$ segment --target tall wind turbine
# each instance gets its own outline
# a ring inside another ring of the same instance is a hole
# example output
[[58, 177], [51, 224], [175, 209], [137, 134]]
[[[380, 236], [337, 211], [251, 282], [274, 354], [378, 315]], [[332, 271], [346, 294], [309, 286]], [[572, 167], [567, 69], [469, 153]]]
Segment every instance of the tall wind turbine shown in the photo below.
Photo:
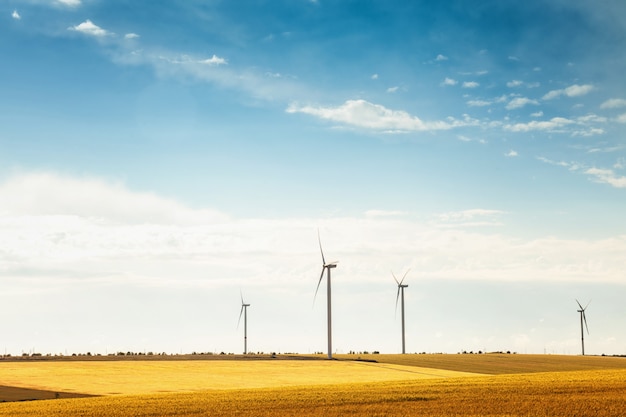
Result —
[[239, 326], [241, 319], [242, 313], [244, 317], [244, 350], [243, 354], [247, 354], [247, 308], [251, 305], [246, 303], [245, 304], [242, 293], [240, 291], [241, 301], [241, 309], [237, 327], [240, 327]]
[[321, 273], [316, 290], [314, 300], [315, 301], [316, 296], [324, 274], [324, 271], [327, 271], [327, 321], [328, 343], [328, 359], [332, 359], [332, 325], [331, 302], [331, 269], [337, 267], [337, 261], [326, 263], [322, 248], [320, 235], [318, 229], [318, 240], [322, 257], [323, 265]]
[[586, 320], [585, 310], [586, 310], [590, 302], [583, 308], [579, 301], [577, 299], [576, 301], [580, 308], [580, 310], [577, 310], [580, 314], [581, 331], [582, 353], [583, 357], [585, 354], [584, 343], [584, 339], [583, 322], [588, 334], [589, 334], [588, 328]]
[[396, 301], [396, 312], [397, 308], [398, 300], [401, 294], [401, 310], [402, 318], [401, 316], [402, 326], [402, 354], [405, 354], [405, 322], [404, 293], [404, 289], [408, 287], [408, 285], [403, 283], [404, 280], [409, 271], [408, 269], [400, 281], [398, 281], [395, 275], [392, 270], [392, 275], [394, 279], [398, 286]]

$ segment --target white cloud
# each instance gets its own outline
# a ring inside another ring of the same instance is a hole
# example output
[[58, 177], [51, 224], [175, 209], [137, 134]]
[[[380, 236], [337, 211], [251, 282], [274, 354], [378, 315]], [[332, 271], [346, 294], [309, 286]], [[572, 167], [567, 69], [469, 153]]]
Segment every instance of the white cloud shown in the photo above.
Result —
[[616, 188], [626, 188], [626, 176], [618, 176], [613, 170], [609, 169], [590, 168], [585, 171], [585, 174], [592, 176], [596, 182], [608, 184]]
[[285, 110], [289, 113], [305, 113], [323, 119], [341, 123], [361, 128], [390, 132], [407, 132], [424, 131], [445, 130], [474, 123], [472, 120], [460, 121], [453, 119], [445, 121], [424, 122], [419, 118], [403, 111], [388, 109], [381, 105], [374, 104], [363, 100], [348, 100], [343, 104], [337, 107], [325, 107], [303, 106], [292, 104]]
[[83, 33], [90, 36], [101, 37], [105, 36], [110, 35], [110, 33], [96, 25], [89, 20], [88, 20], [78, 25], [67, 28], [71, 30]]
[[441, 85], [446, 86], [453, 86], [457, 84], [459, 82], [455, 80], [450, 78], [446, 77], [442, 83], [441, 84]]
[[571, 170], [575, 170], [578, 168], [577, 164], [570, 163], [563, 161], [554, 161], [545, 157], [537, 157], [537, 159], [543, 162], [548, 164], [567, 168]]
[[509, 110], [521, 108], [529, 104], [536, 105], [540, 104], [539, 103], [538, 101], [524, 97], [517, 97], [512, 100], [506, 105], [506, 109], [510, 109]]
[[510, 150], [509, 152], [505, 153], [505, 156], [508, 157], [516, 157], [518, 156], [518, 152], [514, 150]]
[[135, 39], [141, 37], [138, 34], [134, 33], [128, 33], [123, 37], [126, 39]]
[[519, 80], [513, 80], [511, 81], [506, 83], [507, 87], [511, 88], [516, 87], [522, 86], [523, 82]]
[[576, 123], [569, 119], [560, 117], [556, 117], [546, 121], [532, 121], [525, 123], [508, 124], [504, 126], [504, 129], [509, 131], [516, 132], [542, 131], [557, 132], [563, 132], [565, 127], [569, 125]]
[[227, 63], [226, 59], [219, 57], [214, 54], [212, 57], [204, 60], [201, 60], [200, 63], [212, 66], [215, 65], [223, 65], [227, 64]]
[[[71, 216], [79, 218], [90, 217], [97, 221], [104, 219], [120, 224], [180, 223], [193, 222], [213, 222], [221, 220], [225, 217], [219, 212], [190, 210], [173, 201], [148, 193], [132, 192], [122, 184], [113, 184], [99, 179], [66, 177], [48, 173], [34, 173], [17, 176], [3, 183], [0, 187], [0, 213], [23, 216]], [[46, 200], [46, 204], [39, 203]]]
[[583, 85], [573, 85], [566, 88], [565, 89], [553, 90], [549, 92], [543, 96], [543, 100], [549, 100], [557, 98], [563, 95], [567, 97], [576, 97], [585, 95], [594, 89], [593, 85], [587, 84]]
[[16, 20], [22, 19], [21, 18], [21, 17], [17, 10], [13, 10], [12, 14], [12, 18]]
[[389, 93], [393, 93], [397, 92], [399, 88], [398, 86], [393, 86], [395, 87], [390, 87], [385, 90]]
[[81, 5], [82, 1], [80, 0], [56, 0], [56, 3], [66, 6], [73, 7], [77, 7]]
[[477, 82], [473, 81], [469, 81], [467, 82], [463, 82], [462, 88], [475, 88], [479, 86], [480, 84]]
[[[592, 177], [595, 182], [608, 184], [615, 188], [626, 188], [626, 176], [621, 176], [615, 173], [615, 171], [611, 169], [605, 169], [593, 167], [589, 168], [581, 164], [574, 162], [554, 161], [544, 157], [537, 157], [537, 159], [548, 164], [563, 167], [573, 172], [579, 172]], [[622, 161], [618, 161], [614, 166], [615, 169], [620, 169], [622, 166]]]
[[625, 113], [621, 115], [616, 118], [616, 121], [620, 123], [626, 123], [626, 113]]
[[488, 106], [493, 103], [489, 102], [491, 101], [481, 100], [469, 100], [466, 104], [471, 107], [481, 107]]
[[607, 100], [601, 104], [600, 108], [604, 109], [613, 108], [617, 108], [626, 107], [626, 99], [621, 99], [613, 98], [615, 99], [611, 99]]
[[[350, 217], [318, 219], [235, 219], [207, 210], [197, 210], [163, 197], [134, 192], [125, 187], [96, 179], [80, 179], [50, 174], [23, 174], [0, 183], [0, 254], [2, 274], [7, 280], [20, 274], [28, 274], [30, 287], [34, 279], [45, 287], [69, 280], [93, 280], [118, 282], [124, 285], [229, 285], [240, 282], [242, 275], [256, 286], [283, 287], [286, 282], [297, 286], [302, 277], [315, 276], [317, 264], [313, 265], [310, 258], [316, 254], [316, 229], [333, 230], [330, 250], [342, 263], [345, 281], [378, 281], [390, 265], [419, 263], [421, 271], [431, 279], [576, 281], [623, 282], [623, 271], [626, 267], [626, 237], [591, 241], [548, 238], [526, 241], [498, 234], [468, 233], [463, 229], [484, 226], [502, 226], [503, 211], [483, 208], [442, 213], [428, 225], [407, 217], [400, 211], [369, 210], [364, 217]], [[589, 269], [590, 258], [599, 262], [594, 270]], [[536, 262], [538, 258], [551, 259], [549, 264]]]
[[380, 76], [376, 73], [372, 75], [371, 78], [373, 80], [377, 80], [379, 77]]
[[448, 57], [445, 56], [441, 54], [439, 54], [438, 56], [437, 54], [436, 61], [444, 61], [448, 60]]
[[543, 115], [543, 111], [539, 111], [537, 112], [531, 113], [531, 117], [542, 117]]
[[380, 210], [369, 210], [365, 212], [365, 216], [370, 218], [377, 217], [393, 217], [406, 216], [408, 213], [404, 211], [400, 211]]
[[485, 209], [471, 209], [462, 211], [442, 213], [438, 215], [437, 226], [446, 228], [453, 227], [467, 227], [490, 226], [501, 226], [502, 224], [499, 219], [505, 212], [499, 210]]

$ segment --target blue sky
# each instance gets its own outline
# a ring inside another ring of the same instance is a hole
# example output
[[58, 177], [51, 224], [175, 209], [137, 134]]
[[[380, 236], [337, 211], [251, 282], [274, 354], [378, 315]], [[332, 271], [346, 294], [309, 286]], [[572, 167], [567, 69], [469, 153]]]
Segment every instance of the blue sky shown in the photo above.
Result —
[[238, 1], [134, 2], [87, 0], [4, 0], [0, 10], [0, 315], [11, 318], [0, 344], [8, 353], [82, 351], [241, 351], [241, 328], [236, 329], [241, 290], [250, 304], [249, 348], [254, 351], [322, 351], [326, 346], [324, 293], [312, 306], [320, 265], [317, 230], [321, 233], [327, 256], [341, 261], [333, 277], [334, 345], [338, 352], [357, 350], [401, 351], [400, 322], [394, 311], [396, 290], [390, 271], [407, 275], [407, 351], [512, 350], [531, 353], [579, 353], [579, 332], [576, 300], [590, 301], [587, 353], [626, 354], [625, 309], [619, 297], [626, 285], [626, 80], [626, 5], [620, 1], [460, 1]]

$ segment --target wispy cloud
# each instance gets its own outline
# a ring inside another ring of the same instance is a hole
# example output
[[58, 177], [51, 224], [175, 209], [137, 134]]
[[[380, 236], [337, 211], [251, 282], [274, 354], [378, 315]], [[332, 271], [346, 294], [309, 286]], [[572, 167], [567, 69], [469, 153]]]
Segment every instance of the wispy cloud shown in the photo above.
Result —
[[405, 216], [408, 214], [406, 211], [388, 210], [378, 210], [372, 209], [374, 210], [369, 210], [365, 212], [366, 217], [374, 218], [377, 217], [396, 217]]
[[506, 83], [507, 87], [511, 88], [518, 87], [524, 84], [523, 83], [521, 80], [513, 80]]
[[18, 20], [22, 19], [21, 18], [21, 17], [17, 10], [13, 10], [12, 15], [11, 15], [13, 19]]
[[104, 37], [110, 35], [111, 33], [104, 29], [96, 25], [89, 19], [77, 25], [69, 27], [68, 30], [76, 31], [91, 36], [100, 37]]
[[467, 88], [471, 89], [476, 88], [480, 85], [478, 82], [472, 81], [466, 81], [468, 82], [463, 82], [462, 86], [463, 88]]
[[73, 7], [77, 7], [81, 5], [82, 4], [82, 0], [55, 0], [55, 3], [60, 4], [66, 6]]
[[389, 93], [394, 93], [398, 91], [399, 87], [397, 86], [392, 86], [394, 87], [390, 87], [385, 90]]
[[387, 132], [410, 132], [444, 130], [475, 123], [471, 120], [462, 120], [450, 119], [446, 121], [438, 121], [426, 122], [404, 111], [388, 109], [381, 105], [371, 103], [364, 100], [348, 100], [338, 107], [302, 106], [293, 103], [285, 110], [289, 113], [305, 113], [323, 119], [356, 127]]
[[600, 108], [604, 109], [608, 109], [626, 107], [626, 99], [615, 98], [607, 100], [601, 104]]
[[616, 169], [621, 169], [623, 166], [620, 160], [613, 167], [614, 169], [608, 169], [593, 167], [586, 167], [582, 164], [576, 162], [556, 161], [543, 157], [537, 157], [538, 160], [548, 164], [565, 168], [569, 170], [569, 171], [582, 173], [591, 177], [595, 182], [608, 184], [615, 188], [626, 188], [626, 176], [619, 175], [613, 170]]
[[517, 157], [519, 155], [517, 151], [513, 150], [508, 151], [510, 152], [505, 153], [505, 156], [508, 157]]
[[446, 86], [453, 86], [457, 84], [459, 82], [451, 78], [446, 77], [442, 83], [441, 84], [441, 85]]
[[542, 97], [543, 100], [551, 100], [557, 98], [561, 96], [572, 97], [577, 97], [585, 95], [592, 91], [594, 89], [593, 85], [588, 84], [582, 85], [576, 85], [576, 84], [563, 89], [553, 90], [549, 92]]
[[574, 119], [570, 119], [561, 117], [555, 117], [549, 120], [533, 120], [525, 123], [505, 124], [502, 129], [509, 131], [516, 132], [543, 131], [553, 133], [568, 133], [574, 136], [592, 136], [604, 134], [605, 130], [598, 126], [607, 122], [606, 118], [598, 116], [594, 114], [587, 115], [578, 117]]
[[219, 57], [214, 54], [211, 58], [206, 59], [199, 61], [201, 64], [212, 65], [223, 65], [227, 64], [227, 60], [221, 57]]
[[488, 106], [492, 104], [490, 101], [484, 100], [470, 100], [466, 102], [467, 105], [471, 107], [483, 107]]
[[576, 123], [569, 119], [560, 117], [556, 117], [549, 120], [543, 121], [532, 121], [525, 123], [508, 124], [504, 125], [504, 129], [509, 131], [516, 132], [543, 131], [554, 132], [565, 132], [565, 127], [569, 125]]
[[524, 97], [517, 97], [513, 99], [506, 105], [506, 109], [510, 110], [515, 109], [521, 108], [527, 105], [539, 105], [539, 102], [537, 100], [531, 99]]
[[541, 156], [540, 155], [537, 159], [542, 162], [552, 165], [570, 168], [573, 164], [563, 161], [555, 161], [545, 157]]
[[[310, 264], [311, 254], [315, 252], [315, 229], [320, 226], [334, 230], [334, 251], [353, 268], [346, 280], [378, 280], [389, 264], [418, 262], [431, 279], [508, 280], [515, 281], [538, 280], [570, 282], [574, 280], [600, 282], [623, 282], [623, 271], [626, 267], [626, 237], [591, 241], [548, 238], [526, 241], [497, 233], [477, 233], [479, 227], [502, 227], [505, 211], [481, 208], [444, 213], [434, 217], [431, 222], [419, 222], [400, 211], [370, 210], [363, 216], [319, 219], [295, 218], [278, 220], [262, 219], [235, 219], [213, 210], [190, 208], [179, 202], [156, 195], [134, 191], [124, 186], [97, 179], [84, 179], [39, 173], [14, 176], [0, 183], [0, 205], [3, 209], [0, 225], [0, 260], [3, 277], [17, 285], [25, 280], [10, 278], [29, 276], [28, 286], [32, 291], [32, 280], [37, 280], [39, 288], [56, 286], [69, 280], [116, 282], [121, 285], [204, 286], [232, 284], [244, 276], [256, 285], [280, 287], [286, 282], [294, 283], [293, 277], [315, 275], [317, 265]], [[588, 265], [591, 258], [603, 267], [590, 271]], [[274, 267], [280, 259], [281, 267], [277, 274]], [[550, 259], [549, 264], [536, 262], [540, 259]], [[591, 171], [589, 175], [608, 175]]]
[[438, 56], [437, 54], [436, 61], [444, 61], [448, 60], [448, 57], [445, 56], [441, 54], [439, 54]]
[[373, 80], [377, 80], [379, 77], [380, 76], [376, 73], [374, 73], [370, 78]]
[[492, 226], [499, 226], [503, 225], [500, 218], [505, 212], [500, 210], [486, 209], [471, 209], [461, 211], [442, 213], [437, 216], [438, 220], [437, 223], [438, 227], [469, 227]]
[[128, 33], [124, 35], [125, 40], [126, 39], [135, 39], [141, 37], [138, 34], [134, 33]]
[[618, 188], [626, 188], [626, 176], [619, 176], [611, 169], [589, 168], [583, 172], [588, 175], [593, 177], [596, 182], [609, 184], [613, 187]]

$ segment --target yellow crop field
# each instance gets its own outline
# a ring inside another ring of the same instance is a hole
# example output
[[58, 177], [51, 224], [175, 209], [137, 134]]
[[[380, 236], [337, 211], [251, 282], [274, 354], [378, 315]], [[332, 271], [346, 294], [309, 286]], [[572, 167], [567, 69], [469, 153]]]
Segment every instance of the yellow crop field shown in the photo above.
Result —
[[[24, 402], [0, 403], [0, 416], [230, 416], [234, 415], [249, 416], [402, 416], [417, 415], [440, 416], [623, 416], [626, 405], [626, 362], [621, 358], [604, 358], [554, 357], [540, 358], [508, 355], [490, 358], [497, 364], [486, 362], [485, 369], [503, 368], [513, 363], [519, 366], [526, 360], [529, 373], [490, 375], [471, 374], [383, 362], [410, 362], [426, 355], [391, 355], [386, 358], [377, 355], [380, 362], [291, 360], [235, 361], [197, 361], [29, 362], [0, 362], [0, 385], [8, 385], [80, 392], [103, 395], [98, 397], [62, 399]], [[470, 362], [484, 360], [462, 355], [434, 355], [426, 360], [461, 364], [463, 357]], [[577, 371], [537, 372], [548, 366], [588, 369]]]
[[355, 359], [374, 360], [380, 363], [385, 363], [468, 372], [487, 374], [506, 374], [540, 372], [571, 371], [605, 369], [626, 369], [626, 357], [618, 357], [584, 356], [525, 354], [411, 354], [407, 355], [387, 354], [370, 354], [368, 355], [335, 355], [341, 359]]
[[195, 361], [140, 361], [36, 362], [32, 361], [0, 363], [0, 385], [29, 388], [58, 392], [72, 392], [99, 395], [138, 394], [226, 389], [259, 388], [350, 383], [459, 377], [476, 375], [468, 373], [401, 365], [348, 361], [297, 360], [263, 361], [242, 361], [199, 360]]

